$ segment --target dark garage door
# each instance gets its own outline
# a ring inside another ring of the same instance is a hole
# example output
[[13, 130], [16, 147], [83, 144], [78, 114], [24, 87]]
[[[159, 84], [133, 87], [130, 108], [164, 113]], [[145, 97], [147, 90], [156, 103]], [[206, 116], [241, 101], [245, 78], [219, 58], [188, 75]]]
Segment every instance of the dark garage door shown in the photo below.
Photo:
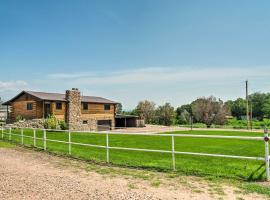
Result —
[[99, 120], [97, 121], [98, 127], [98, 131], [104, 131], [112, 129], [111, 128], [111, 120]]

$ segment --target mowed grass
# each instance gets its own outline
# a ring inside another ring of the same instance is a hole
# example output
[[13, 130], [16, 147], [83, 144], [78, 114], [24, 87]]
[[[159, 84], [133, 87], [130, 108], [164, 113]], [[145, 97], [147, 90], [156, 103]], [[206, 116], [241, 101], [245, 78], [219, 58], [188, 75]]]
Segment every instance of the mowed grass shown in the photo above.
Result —
[[0, 141], [0, 148], [11, 148], [15, 146], [16, 145], [11, 144], [6, 142]]
[[[252, 181], [265, 179], [265, 165], [263, 161], [235, 159], [227, 158], [219, 158], [202, 156], [182, 155], [175, 155], [176, 163], [176, 173], [182, 174], [212, 177], [230, 178], [240, 180], [245, 180]], [[233, 155], [259, 157], [264, 157], [264, 141], [232, 139], [198, 138], [180, 137], [175, 137], [175, 151], [194, 152], [217, 154]], [[110, 163], [118, 165], [132, 167], [147, 168], [162, 171], [167, 171], [172, 169], [172, 157], [171, 153], [142, 152], [126, 150], [117, 150], [109, 149]], [[171, 150], [171, 137], [158, 136], [126, 135], [109, 135], [109, 145], [113, 147], [121, 147], [166, 150]], [[103, 163], [106, 161], [106, 149], [76, 145], [72, 145], [72, 156], [78, 158]], [[106, 135], [97, 133], [72, 133], [72, 142], [106, 146]], [[173, 132], [176, 134], [192, 134], [242, 136], [263, 136], [263, 133], [240, 132], [232, 131], [197, 131], [185, 131]], [[47, 141], [47, 150], [55, 153], [68, 155], [68, 144], [59, 143]], [[47, 132], [47, 139], [68, 141], [68, 133], [60, 132]], [[37, 137], [41, 139], [36, 142], [38, 147], [43, 148], [43, 131], [37, 130]], [[24, 138], [24, 145], [33, 146], [33, 138]], [[21, 143], [21, 136], [12, 136], [12, 141]], [[29, 129], [24, 131], [24, 135], [29, 136], [33, 136], [33, 131]], [[11, 131], [17, 134], [22, 134], [18, 128]], [[9, 139], [9, 135], [5, 135], [4, 139]]]

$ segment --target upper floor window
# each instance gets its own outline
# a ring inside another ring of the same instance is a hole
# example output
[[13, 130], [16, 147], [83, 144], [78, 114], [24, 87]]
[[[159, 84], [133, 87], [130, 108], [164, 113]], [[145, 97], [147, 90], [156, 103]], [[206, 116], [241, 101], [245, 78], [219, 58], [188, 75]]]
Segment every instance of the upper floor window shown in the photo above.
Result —
[[88, 110], [88, 103], [83, 103], [83, 110]]
[[104, 110], [110, 110], [110, 105], [109, 104], [105, 104], [104, 106]]
[[33, 110], [33, 103], [27, 103], [27, 110]]
[[62, 103], [60, 102], [56, 102], [56, 109], [58, 110], [62, 110]]

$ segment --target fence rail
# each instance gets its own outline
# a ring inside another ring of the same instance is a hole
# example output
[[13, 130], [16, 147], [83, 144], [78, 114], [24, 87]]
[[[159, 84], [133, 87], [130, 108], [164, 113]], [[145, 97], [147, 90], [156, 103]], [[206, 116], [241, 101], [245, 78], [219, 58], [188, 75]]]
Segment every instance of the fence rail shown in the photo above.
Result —
[[[71, 156], [72, 152], [72, 145], [89, 146], [87, 147], [101, 148], [106, 149], [106, 160], [109, 164], [110, 161], [109, 156], [109, 150], [112, 149], [119, 150], [136, 151], [149, 152], [166, 153], [171, 154], [172, 160], [172, 166], [173, 170], [176, 170], [175, 163], [175, 155], [177, 154], [199, 156], [218, 157], [239, 159], [252, 160], [256, 160], [265, 161], [266, 171], [266, 177], [267, 181], [270, 181], [269, 162], [269, 146], [268, 142], [269, 138], [267, 129], [264, 130], [264, 137], [235, 136], [206, 135], [182, 134], [163, 134], [131, 133], [121, 133], [101, 132], [77, 131], [64, 130], [44, 129], [35, 129], [31, 128], [33, 132], [33, 136], [25, 135], [24, 133], [24, 129], [31, 129], [29, 128], [21, 128], [21, 134], [12, 133], [12, 128], [8, 128], [2, 127], [1, 135], [2, 140], [6, 134], [8, 136], [8, 140], [12, 141], [12, 136], [16, 136], [21, 137], [21, 144], [24, 145], [24, 138], [29, 138], [33, 139], [33, 147], [40, 148], [36, 144], [37, 140], [43, 141], [43, 148], [46, 152], [47, 148], [47, 141], [52, 142], [68, 144], [68, 152]], [[205, 138], [228, 139], [253, 140], [264, 141], [265, 151], [265, 156], [263, 157], [239, 156], [235, 155], [213, 154], [205, 153], [193, 152], [189, 152], [175, 151], [175, 137]], [[139, 148], [119, 147], [109, 146], [109, 135], [136, 135], [164, 137], [171, 137], [171, 150], [147, 149]], [[106, 145], [99, 145], [82, 143], [76, 142], [72, 142], [72, 133], [92, 133], [106, 135]], [[53, 132], [54, 131], [60, 132], [64, 132], [68, 134], [68, 141], [49, 139], [47, 137], [47, 131]], [[36, 130], [43, 130], [43, 138], [36, 137]]]

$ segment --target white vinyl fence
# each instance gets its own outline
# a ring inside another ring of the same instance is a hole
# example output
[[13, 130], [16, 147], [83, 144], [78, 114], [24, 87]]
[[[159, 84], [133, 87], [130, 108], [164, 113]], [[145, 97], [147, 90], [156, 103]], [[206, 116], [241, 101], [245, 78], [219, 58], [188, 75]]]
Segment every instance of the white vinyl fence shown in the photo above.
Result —
[[[269, 164], [269, 142], [268, 131], [266, 128], [264, 131], [264, 137], [235, 136], [206, 135], [181, 134], [158, 134], [136, 133], [114, 133], [102, 132], [96, 133], [98, 132], [80, 131], [74, 131], [74, 133], [85, 133], [106, 134], [106, 146], [100, 145], [89, 144], [74, 142], [72, 142], [71, 135], [72, 132], [70, 130], [62, 131], [68, 133], [68, 141], [65, 141], [49, 139], [46, 136], [47, 131], [55, 131], [59, 132], [60, 130], [44, 129], [37, 129], [39, 130], [43, 130], [43, 138], [36, 137], [36, 129], [32, 129], [33, 131], [33, 136], [24, 135], [24, 129], [24, 128], [21, 128], [21, 133], [19, 134], [12, 133], [12, 128], [6, 128], [2, 127], [1, 137], [3, 140], [5, 135], [8, 135], [8, 140], [12, 141], [12, 136], [17, 136], [21, 137], [21, 144], [24, 145], [24, 138], [29, 138], [33, 139], [33, 146], [38, 148], [35, 141], [39, 140], [43, 141], [43, 148], [46, 152], [47, 146], [47, 141], [52, 142], [68, 144], [68, 152], [71, 156], [72, 152], [72, 145], [76, 145], [93, 147], [106, 149], [106, 160], [108, 163], [110, 162], [109, 157], [109, 149], [123, 150], [134, 151], [151, 152], [166, 153], [171, 154], [173, 170], [176, 170], [175, 163], [175, 154], [202, 156], [217, 157], [230, 158], [250, 160], [258, 160], [265, 161], [266, 172], [266, 177], [267, 181], [270, 181]], [[175, 151], [175, 143], [174, 141], [175, 137], [205, 138], [230, 139], [251, 140], [255, 140], [264, 142], [265, 150], [265, 157], [256, 157], [244, 156], [230, 155], [216, 154], [188, 152]], [[135, 135], [152, 136], [171, 137], [171, 150], [166, 150], [134, 148], [120, 147], [114, 147], [109, 145], [109, 135]], [[30, 128], [25, 128], [26, 130]]]

